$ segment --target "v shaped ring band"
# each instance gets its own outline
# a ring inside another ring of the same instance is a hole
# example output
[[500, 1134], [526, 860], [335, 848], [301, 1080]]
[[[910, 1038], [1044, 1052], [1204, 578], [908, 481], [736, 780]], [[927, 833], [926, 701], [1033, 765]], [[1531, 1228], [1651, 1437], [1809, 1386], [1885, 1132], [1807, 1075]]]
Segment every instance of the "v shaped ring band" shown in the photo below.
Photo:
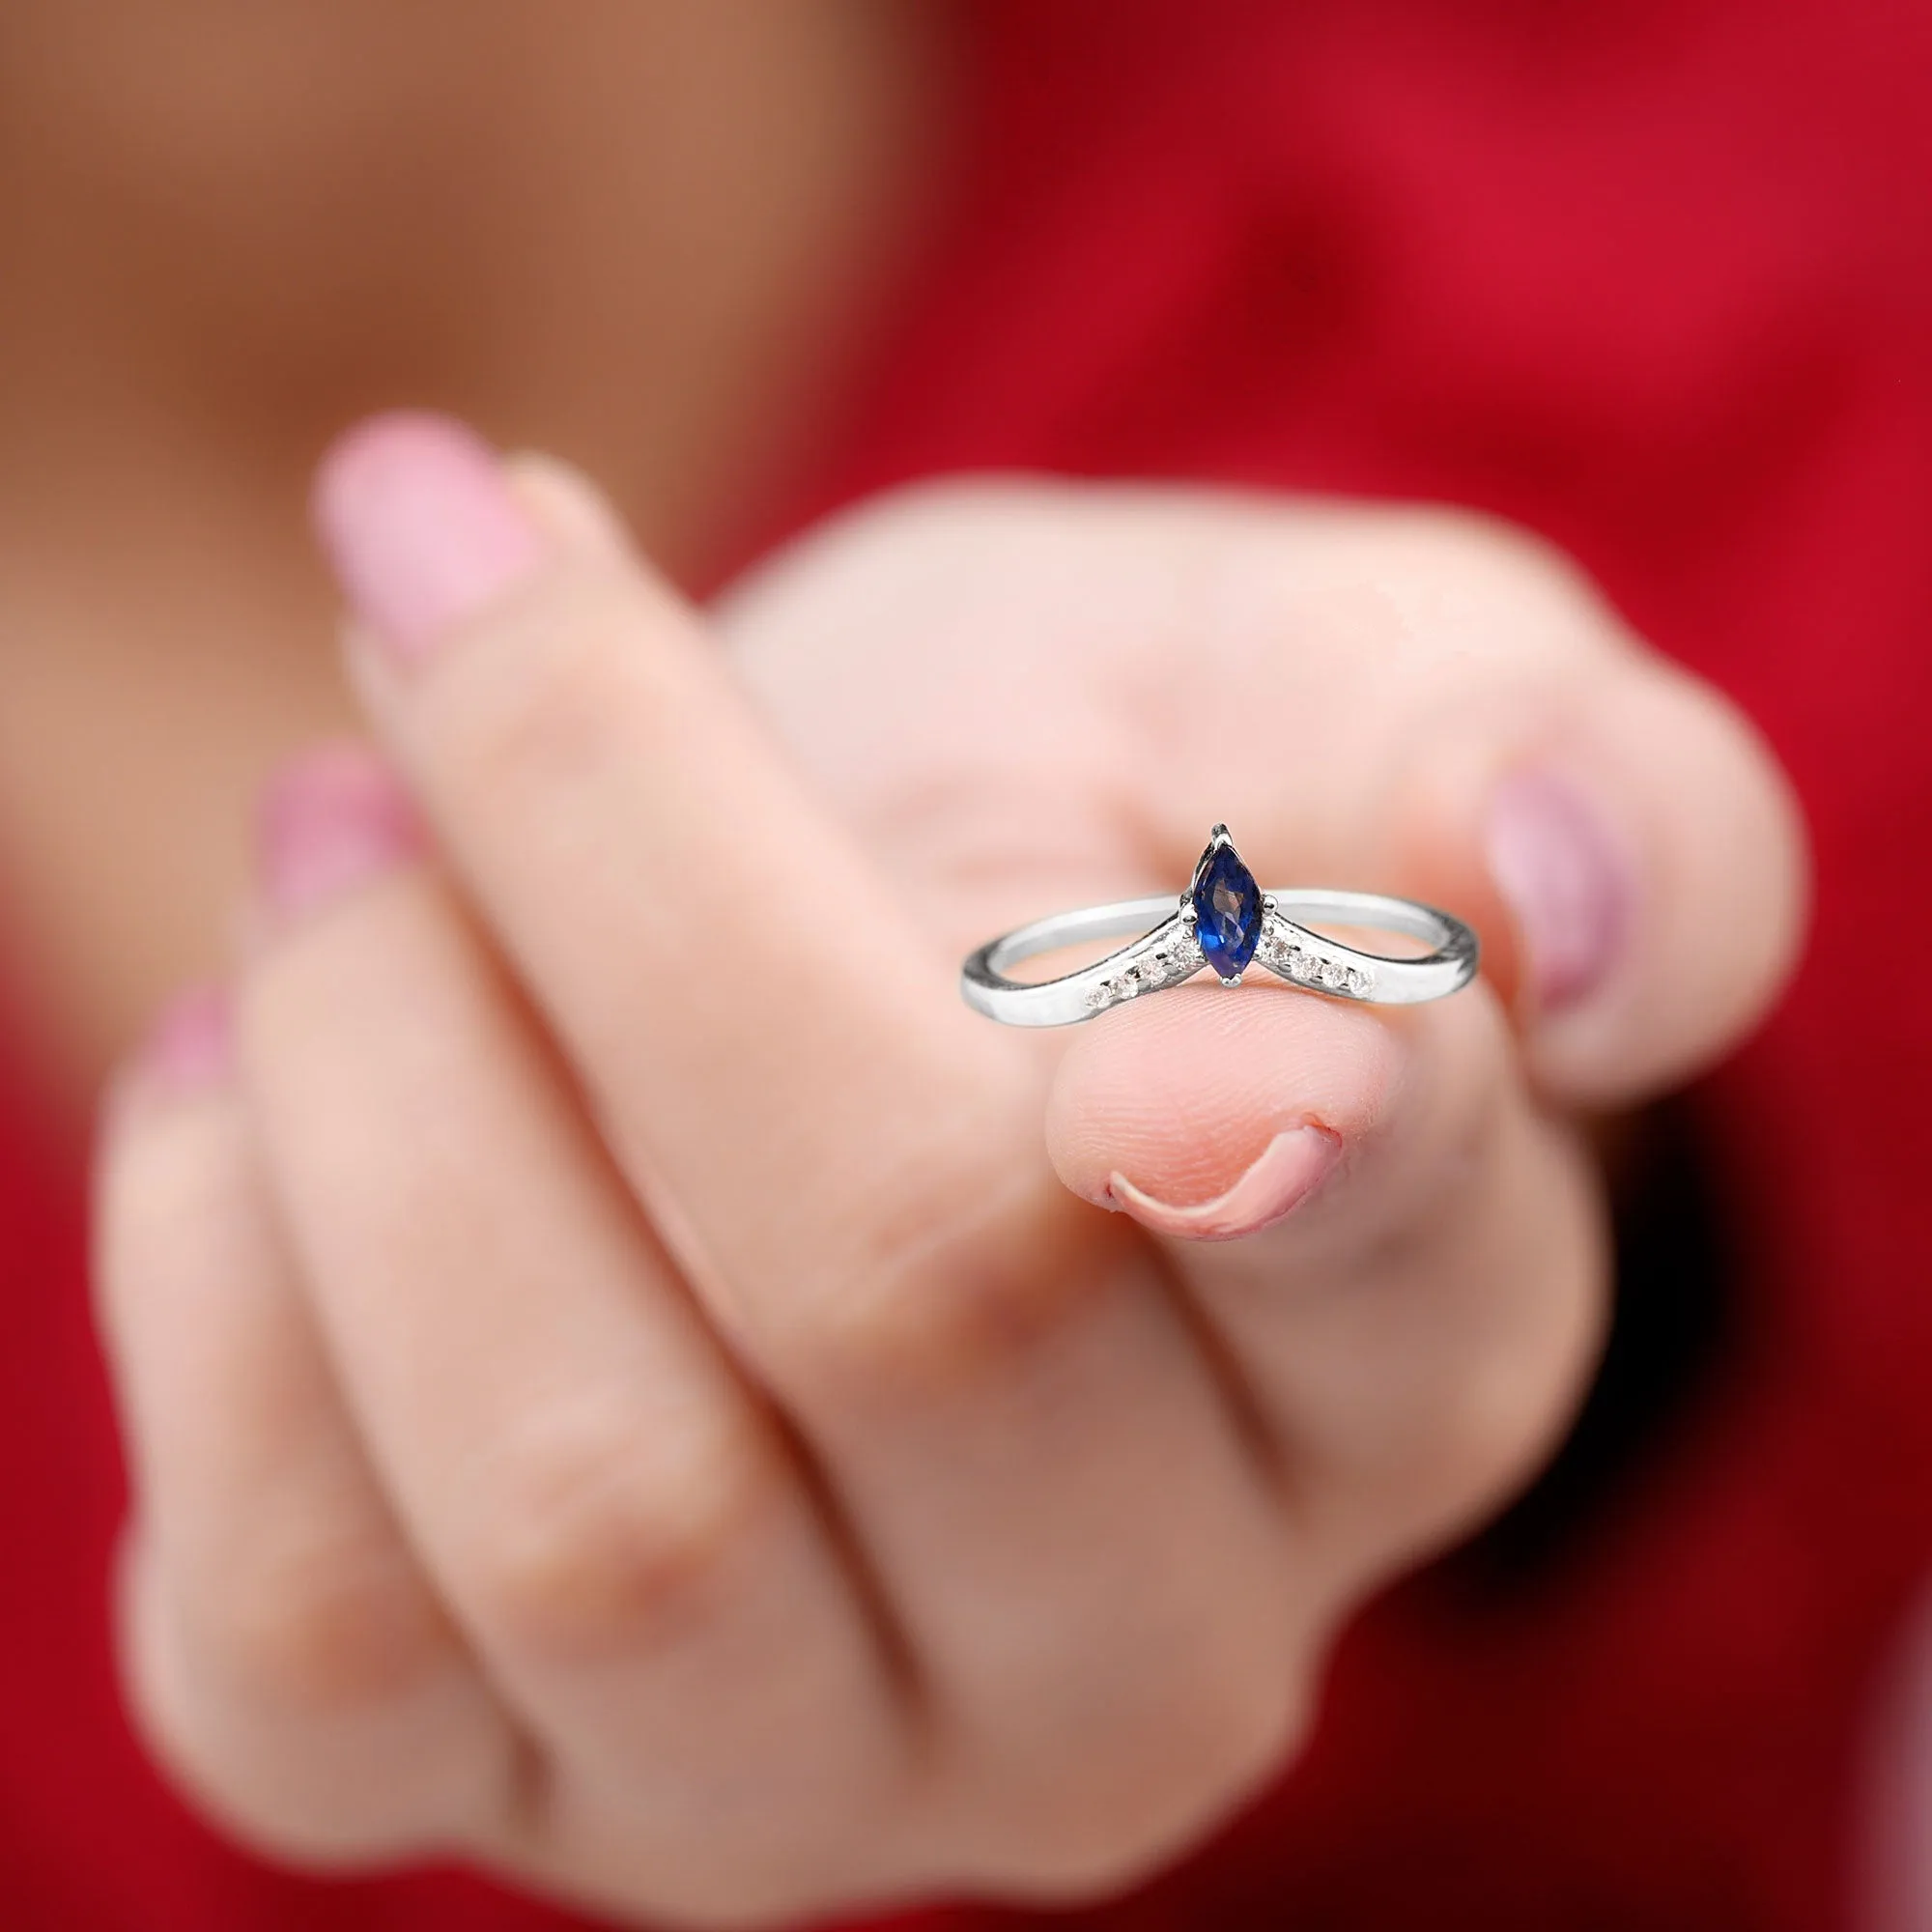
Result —
[[[1373, 1004], [1408, 1005], [1447, 996], [1470, 981], [1478, 969], [1479, 948], [1475, 933], [1452, 916], [1416, 901], [1378, 894], [1301, 889], [1262, 892], [1241, 861], [1224, 826], [1215, 827], [1186, 895], [1150, 896], [1052, 915], [1000, 936], [975, 952], [962, 965], [961, 992], [968, 1005], [999, 1022], [1023, 1026], [1060, 1026], [1086, 1020], [1143, 994], [1176, 987], [1209, 967], [1232, 988], [1251, 962], [1301, 989]], [[1037, 983], [1010, 980], [1006, 970], [1028, 958], [1087, 941], [1133, 935], [1133, 943], [1076, 972]], [[1309, 929], [1318, 924], [1400, 933], [1432, 949], [1420, 955], [1395, 956], [1366, 952]]]

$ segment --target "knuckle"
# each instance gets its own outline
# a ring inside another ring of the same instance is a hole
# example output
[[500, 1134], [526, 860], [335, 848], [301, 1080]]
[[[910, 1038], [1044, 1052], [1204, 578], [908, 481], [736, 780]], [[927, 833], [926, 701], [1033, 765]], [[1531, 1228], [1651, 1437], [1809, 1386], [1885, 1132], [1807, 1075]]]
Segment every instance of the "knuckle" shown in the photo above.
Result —
[[592, 1664], [618, 1655], [673, 1642], [715, 1604], [779, 1509], [782, 1481], [774, 1448], [748, 1429], [693, 1430], [673, 1450], [633, 1429], [575, 1429], [507, 1450], [490, 1491], [491, 1522], [465, 1565], [473, 1612], [493, 1644], [540, 1667]]
[[401, 1701], [449, 1664], [455, 1641], [427, 1585], [400, 1549], [375, 1544], [365, 1533], [312, 1533], [265, 1542], [209, 1588], [200, 1589], [194, 1614], [201, 1640], [237, 1695], [251, 1706], [293, 1716], [330, 1716]]
[[[192, 1803], [221, 1829], [272, 1859], [318, 1870], [349, 1871], [417, 1849], [417, 1834], [390, 1808], [385, 1779], [343, 1776], [337, 1752], [347, 1734], [333, 1724], [340, 1711], [300, 1714], [267, 1707], [232, 1680], [232, 1656], [207, 1657], [207, 1634], [188, 1630], [178, 1595], [166, 1599], [150, 1573], [122, 1631], [118, 1661], [129, 1715], [147, 1750]], [[304, 1714], [321, 1718], [321, 1726], [301, 1722]]]

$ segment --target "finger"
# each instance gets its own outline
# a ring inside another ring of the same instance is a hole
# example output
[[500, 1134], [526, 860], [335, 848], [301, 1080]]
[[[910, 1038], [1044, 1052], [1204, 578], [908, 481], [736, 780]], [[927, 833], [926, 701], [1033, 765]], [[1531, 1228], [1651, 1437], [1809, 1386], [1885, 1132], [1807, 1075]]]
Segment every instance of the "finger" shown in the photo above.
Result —
[[486, 455], [413, 424], [349, 444], [324, 475], [322, 517], [371, 632], [355, 652], [367, 702], [582, 1079], [611, 1140], [713, 1313], [822, 1453], [898, 1609], [933, 1695], [1005, 1769], [1000, 1809], [965, 1869], [1091, 1874], [1123, 1843], [1172, 1842], [1272, 1757], [1298, 1712], [1293, 1632], [1305, 1614], [1283, 1563], [1274, 1498], [1228, 1412], [1220, 1384], [1154, 1269], [1095, 1235], [1039, 1157], [1036, 1061], [962, 1008], [952, 960], [930, 949], [890, 887], [860, 862], [771, 751], [691, 614], [636, 567], [526, 528]]
[[[731, 1136], [729, 1164], [697, 1148], [675, 1190], [679, 1210], [721, 1241], [717, 1274], [795, 1272], [803, 1255], [833, 1273], [878, 1198], [905, 1198], [911, 1239], [930, 1222], [928, 1189], [1006, 1181], [1010, 1163], [1001, 1135], [932, 1131], [918, 1094], [946, 1091], [968, 1121], [1006, 1120], [1033, 1075], [1009, 1041], [989, 1042], [952, 995], [952, 973], [800, 792], [724, 677], [693, 613], [625, 554], [559, 468], [520, 460], [521, 481], [555, 523], [540, 526], [504, 489], [503, 468], [442, 426], [407, 420], [349, 441], [322, 478], [320, 515], [356, 606], [371, 615], [351, 655], [365, 696], [449, 848], [598, 1099], [623, 1151], [652, 1173], [679, 1165], [679, 1148], [656, 1149], [641, 1096], [666, 1084], [716, 1095], [676, 1139]], [[819, 1156], [812, 1189], [796, 1188], [799, 1148], [866, 1149], [867, 1163]], [[773, 1117], [770, 1071], [784, 1066], [787, 1091], [812, 1094], [807, 1118]], [[880, 1154], [925, 1179], [926, 1195], [884, 1184]], [[795, 1194], [781, 1224], [746, 1206]], [[952, 1155], [978, 1144], [980, 1172], [960, 1177]], [[676, 993], [639, 997], [640, 980], [668, 977]], [[447, 500], [417, 504], [416, 490], [445, 492]], [[891, 1049], [854, 1054], [860, 1037]]]
[[380, 1860], [459, 1841], [504, 1805], [519, 1748], [408, 1548], [367, 1466], [320, 1348], [262, 1184], [257, 1149], [231, 1073], [225, 1010], [211, 994], [178, 1007], [141, 1066], [124, 1081], [103, 1131], [99, 1182], [99, 1307], [128, 1428], [136, 1499], [125, 1608], [127, 1656], [135, 1701], [162, 1754], [231, 1827], [282, 1855], [322, 1861]]
[[1156, 1234], [1254, 1392], [1283, 1458], [1307, 1547], [1356, 1589], [1472, 1525], [1529, 1475], [1569, 1417], [1593, 1362], [1607, 1293], [1599, 1202], [1576, 1137], [1537, 1110], [1523, 1087], [1501, 1013], [1481, 989], [1388, 1019], [1363, 1009], [1257, 988], [1253, 998], [1179, 994], [1087, 1029], [1058, 1067], [1049, 1111], [1049, 1146], [1064, 1180], [1086, 1199], [1127, 1213]]
[[402, 794], [364, 754], [338, 750], [296, 766], [274, 793], [268, 824], [268, 909], [244, 988], [244, 1064], [274, 1186], [311, 1278], [318, 1316], [380, 1470], [461, 1624], [542, 1751], [543, 1804], [500, 1819], [499, 1854], [591, 1872], [624, 1863], [664, 1909], [754, 1911], [812, 1892], [813, 1876], [864, 1866], [853, 1835], [901, 1779], [909, 1731], [867, 1605], [778, 1429], [697, 1318], [519, 1007], [445, 892], [408, 847]]

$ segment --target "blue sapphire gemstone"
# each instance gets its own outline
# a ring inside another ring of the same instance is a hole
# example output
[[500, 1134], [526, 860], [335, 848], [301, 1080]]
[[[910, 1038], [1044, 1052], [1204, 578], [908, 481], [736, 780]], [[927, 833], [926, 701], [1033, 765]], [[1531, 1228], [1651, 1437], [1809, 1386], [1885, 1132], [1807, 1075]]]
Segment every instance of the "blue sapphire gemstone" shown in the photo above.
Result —
[[1195, 933], [1208, 967], [1224, 980], [1237, 979], [1253, 957], [1264, 924], [1263, 894], [1222, 827], [1218, 826], [1196, 867], [1191, 887], [1191, 901], [1196, 915]]

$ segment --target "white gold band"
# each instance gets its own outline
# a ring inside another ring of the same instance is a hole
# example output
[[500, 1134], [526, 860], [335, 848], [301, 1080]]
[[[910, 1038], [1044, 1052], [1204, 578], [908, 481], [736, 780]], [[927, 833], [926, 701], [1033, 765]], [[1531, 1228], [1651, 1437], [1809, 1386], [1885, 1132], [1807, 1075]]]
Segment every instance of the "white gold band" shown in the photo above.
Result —
[[[961, 968], [961, 994], [973, 1009], [1006, 1025], [1058, 1027], [1089, 1019], [1141, 994], [1178, 986], [1207, 965], [1189, 895], [1139, 898], [1052, 915], [998, 937], [972, 954]], [[1465, 985], [1476, 974], [1479, 949], [1475, 933], [1450, 915], [1415, 901], [1379, 895], [1340, 891], [1286, 890], [1267, 894], [1252, 960], [1293, 986], [1334, 997], [1385, 1005], [1416, 1004], [1443, 997]], [[1135, 942], [1074, 973], [1035, 984], [1009, 980], [1005, 971], [1025, 959], [1071, 945], [1136, 933]], [[1358, 950], [1308, 929], [1314, 923], [1394, 932], [1421, 941], [1433, 949], [1421, 956], [1390, 957]]]

